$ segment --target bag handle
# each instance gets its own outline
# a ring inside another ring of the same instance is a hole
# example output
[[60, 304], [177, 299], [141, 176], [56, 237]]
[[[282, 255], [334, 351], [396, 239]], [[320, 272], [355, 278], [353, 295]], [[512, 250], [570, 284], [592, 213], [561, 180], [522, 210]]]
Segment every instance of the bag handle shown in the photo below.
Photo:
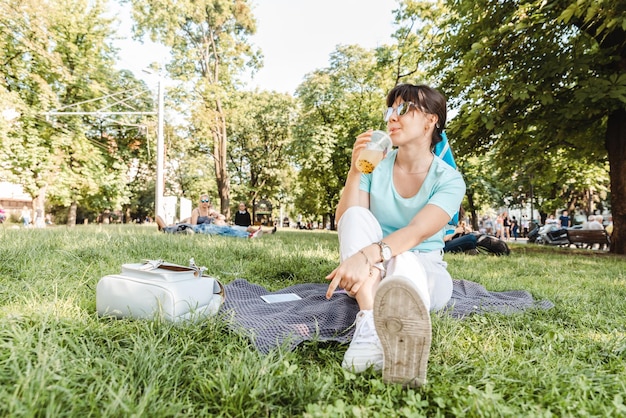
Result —
[[[196, 265], [194, 258], [191, 258], [189, 262], [189, 267], [168, 263], [161, 259], [155, 260], [143, 260], [143, 265], [139, 267], [139, 270], [147, 271], [161, 269], [178, 272], [193, 271], [193, 275], [197, 278], [204, 276], [205, 267], [201, 267]], [[223, 303], [225, 299], [225, 286], [218, 280], [214, 278], [214, 282], [213, 295], [219, 295]]]
[[146, 271], [158, 269], [158, 268], [166, 270], [178, 272], [187, 271], [193, 271], [194, 277], [199, 277], [203, 276], [206, 267], [197, 266], [193, 258], [191, 258], [189, 262], [190, 263], [189, 267], [168, 263], [161, 259], [155, 260], [143, 260], [144, 263], [145, 264], [138, 269]]

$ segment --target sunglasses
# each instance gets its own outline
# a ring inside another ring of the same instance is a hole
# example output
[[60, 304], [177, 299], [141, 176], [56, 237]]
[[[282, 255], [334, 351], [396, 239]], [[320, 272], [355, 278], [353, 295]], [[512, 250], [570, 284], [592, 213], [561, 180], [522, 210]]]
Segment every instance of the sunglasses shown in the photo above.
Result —
[[411, 106], [418, 107], [412, 102], [404, 102], [395, 107], [389, 107], [383, 112], [384, 122], [388, 122], [392, 115], [394, 110], [399, 118], [409, 112]]
[[201, 199], [201, 202], [206, 203], [210, 202], [209, 201], [209, 199]]

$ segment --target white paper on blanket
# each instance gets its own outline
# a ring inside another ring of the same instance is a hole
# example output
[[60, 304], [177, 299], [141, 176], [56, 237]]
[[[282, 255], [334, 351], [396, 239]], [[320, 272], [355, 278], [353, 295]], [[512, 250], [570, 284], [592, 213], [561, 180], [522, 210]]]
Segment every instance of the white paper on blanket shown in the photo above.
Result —
[[275, 303], [288, 302], [292, 301], [301, 300], [301, 297], [294, 293], [286, 293], [282, 294], [274, 294], [264, 295], [260, 297], [267, 303]]

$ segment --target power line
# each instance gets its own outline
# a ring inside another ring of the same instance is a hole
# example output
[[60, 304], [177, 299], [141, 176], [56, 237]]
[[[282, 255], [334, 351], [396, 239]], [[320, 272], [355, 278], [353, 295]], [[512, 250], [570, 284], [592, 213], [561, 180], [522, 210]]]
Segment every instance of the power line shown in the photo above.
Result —
[[[164, 185], [164, 101], [163, 82], [159, 79], [158, 89], [157, 111], [141, 112], [116, 112], [102, 111], [112, 106], [107, 106], [97, 111], [90, 112], [82, 111], [54, 111], [41, 113], [47, 117], [52, 116], [84, 115], [89, 116], [97, 116], [102, 118], [109, 115], [157, 115], [157, 156], [155, 202], [155, 215], [160, 217], [162, 209]], [[115, 93], [105, 96], [78, 103], [65, 106], [60, 109], [73, 107], [84, 103], [97, 101], [116, 96], [121, 93]], [[119, 103], [129, 105], [124, 101], [131, 99], [126, 98], [115, 103]], [[131, 98], [132, 98], [150, 90], [144, 90]], [[122, 93], [128, 93], [128, 91], [126, 91]], [[132, 89], [131, 92], [137, 89]]]
[[49, 112], [45, 112], [41, 114], [48, 116], [75, 115], [86, 115], [95, 116], [118, 115], [157, 115], [159, 111], [135, 112], [114, 112], [92, 111], [72, 111], [68, 112], [64, 111], [58, 112], [60, 111], [53, 111]]

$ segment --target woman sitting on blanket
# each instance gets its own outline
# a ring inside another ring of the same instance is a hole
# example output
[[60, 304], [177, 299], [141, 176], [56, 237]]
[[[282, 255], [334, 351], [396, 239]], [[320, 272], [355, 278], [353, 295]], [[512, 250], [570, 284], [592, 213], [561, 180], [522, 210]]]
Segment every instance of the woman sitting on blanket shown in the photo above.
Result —
[[446, 100], [440, 92], [425, 85], [402, 84], [392, 89], [387, 96], [387, 109], [384, 116], [395, 150], [391, 151], [371, 174], [361, 174], [357, 169], [357, 158], [370, 140], [371, 130], [357, 136], [353, 147], [351, 164], [344, 189], [336, 210], [341, 262], [326, 278], [331, 281], [326, 295], [329, 299], [339, 286], [356, 299], [360, 310], [356, 319], [353, 339], [344, 356], [342, 367], [359, 373], [370, 367], [382, 371], [383, 380], [415, 386], [424, 385], [431, 340], [430, 312], [444, 308], [452, 295], [452, 279], [443, 260], [444, 227], [459, 208], [465, 191], [465, 184], [460, 174], [432, 152], [433, 148], [441, 139], [446, 120]]
[[[208, 195], [204, 194], [200, 197], [199, 206], [193, 210], [189, 222], [185, 222], [170, 226], [165, 226], [165, 222], [157, 215], [156, 220], [159, 229], [167, 233], [190, 233], [188, 232], [216, 235], [231, 236], [245, 238], [257, 238], [263, 235], [262, 227], [255, 228], [251, 226], [246, 229], [235, 228], [226, 224], [224, 215], [216, 211], [212, 206]], [[277, 228], [274, 228], [271, 233], [275, 232]]]
[[191, 215], [191, 224], [194, 225], [207, 224], [222, 225], [220, 226], [226, 225], [225, 216], [215, 210], [212, 204], [208, 195], [205, 194], [200, 197], [200, 201], [198, 207], [194, 208]]

